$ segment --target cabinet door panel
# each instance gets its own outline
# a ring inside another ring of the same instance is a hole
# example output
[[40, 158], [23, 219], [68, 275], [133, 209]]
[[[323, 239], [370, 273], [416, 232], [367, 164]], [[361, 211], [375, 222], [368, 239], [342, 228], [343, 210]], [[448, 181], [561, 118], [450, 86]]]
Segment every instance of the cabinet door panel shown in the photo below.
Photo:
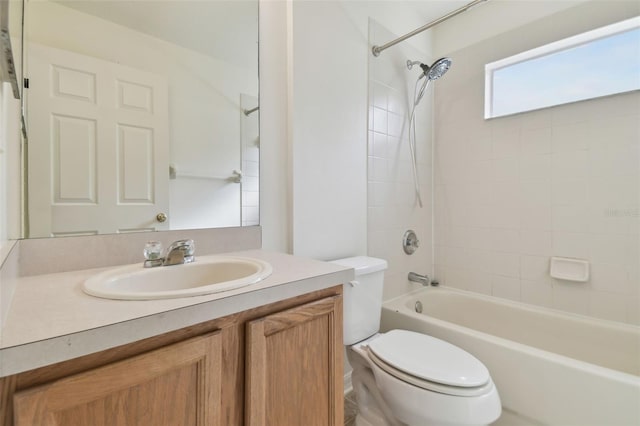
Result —
[[145, 426], [182, 425], [207, 426], [220, 424], [221, 372], [221, 333], [217, 332], [194, 338], [124, 360], [16, 393], [14, 399], [15, 426], [72, 426], [76, 425], [109, 426]]
[[343, 423], [342, 330], [342, 296], [333, 296], [261, 318], [247, 323], [246, 420], [247, 426], [297, 426], [301, 425], [312, 426], [338, 425]]

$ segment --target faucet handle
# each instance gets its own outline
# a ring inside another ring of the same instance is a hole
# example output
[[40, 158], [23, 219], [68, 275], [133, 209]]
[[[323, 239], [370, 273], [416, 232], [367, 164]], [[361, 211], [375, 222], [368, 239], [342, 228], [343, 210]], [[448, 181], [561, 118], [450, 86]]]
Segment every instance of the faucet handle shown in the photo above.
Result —
[[145, 258], [144, 265], [145, 268], [160, 266], [164, 262], [164, 258], [162, 257], [163, 247], [161, 241], [148, 241], [145, 245], [143, 252]]
[[163, 249], [162, 243], [159, 241], [148, 241], [145, 245], [143, 253], [146, 260], [155, 260], [161, 258]]

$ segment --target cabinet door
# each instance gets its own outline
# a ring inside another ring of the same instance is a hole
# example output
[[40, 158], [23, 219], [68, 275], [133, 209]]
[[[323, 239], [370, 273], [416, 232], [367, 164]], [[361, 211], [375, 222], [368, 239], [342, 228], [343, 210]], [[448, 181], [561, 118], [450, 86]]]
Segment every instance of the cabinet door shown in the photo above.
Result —
[[111, 364], [57, 380], [47, 384], [18, 392], [14, 396], [14, 417], [16, 426], [120, 426], [161, 426], [188, 425], [201, 426], [220, 425], [221, 371], [221, 337], [220, 330]]
[[314, 426], [343, 425], [343, 372], [342, 297], [339, 295], [322, 299], [252, 321], [247, 324], [246, 381], [246, 425], [251, 426]]

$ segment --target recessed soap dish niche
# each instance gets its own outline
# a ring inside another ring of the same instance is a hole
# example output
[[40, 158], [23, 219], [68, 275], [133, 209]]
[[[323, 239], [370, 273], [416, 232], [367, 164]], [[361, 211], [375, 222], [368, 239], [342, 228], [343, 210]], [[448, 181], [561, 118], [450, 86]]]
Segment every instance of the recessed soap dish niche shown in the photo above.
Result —
[[587, 282], [589, 279], [589, 263], [587, 260], [561, 257], [551, 257], [550, 264], [550, 275], [554, 278], [568, 281], [581, 282]]

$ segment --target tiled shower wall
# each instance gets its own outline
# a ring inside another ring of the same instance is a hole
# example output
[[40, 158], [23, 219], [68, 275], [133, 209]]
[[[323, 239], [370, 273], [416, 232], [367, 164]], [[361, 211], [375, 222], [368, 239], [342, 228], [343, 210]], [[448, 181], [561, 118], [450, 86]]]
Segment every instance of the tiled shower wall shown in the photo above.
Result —
[[[242, 151], [241, 156], [242, 160], [241, 171], [242, 169], [241, 203], [241, 225], [246, 226], [259, 225], [259, 167], [260, 149], [259, 126], [259, 109], [247, 115], [243, 113], [241, 117], [241, 141]], [[241, 108], [246, 111], [253, 109], [258, 105], [258, 98], [247, 94], [241, 94]]]
[[[484, 64], [550, 42], [558, 32], [557, 39], [568, 37], [561, 22], [576, 22], [575, 15], [571, 19], [560, 14], [450, 54], [455, 65], [438, 84], [435, 101], [436, 140], [436, 271], [440, 281], [450, 286], [575, 313], [616, 321], [640, 324], [640, 215], [639, 210], [640, 174], [640, 93], [633, 92], [489, 120], [483, 120], [484, 96]], [[587, 259], [591, 265], [591, 279], [585, 283], [556, 280], [549, 277], [549, 262], [551, 255]], [[597, 14], [602, 22], [577, 19], [588, 30], [624, 18], [624, 11], [616, 14], [610, 8]], [[545, 81], [531, 81], [535, 85], [544, 85]], [[566, 13], [581, 13], [577, 8]]]
[[[409, 147], [409, 117], [413, 100], [414, 84], [420, 73], [419, 69], [408, 70], [406, 64], [407, 59], [427, 62], [430, 58], [414, 49], [407, 43], [385, 51], [378, 58], [370, 55], [369, 64], [368, 206], [368, 255], [386, 259], [390, 265], [385, 275], [384, 299], [389, 299], [416, 288], [416, 284], [407, 281], [407, 272], [412, 271], [422, 274], [432, 274], [431, 225], [431, 192], [432, 182], [431, 159], [431, 123], [432, 97], [431, 92], [427, 92], [418, 107], [416, 114], [418, 118], [416, 127], [418, 170], [423, 206], [419, 207], [416, 200]], [[375, 21], [369, 20], [369, 40], [372, 45], [382, 44], [397, 37]], [[405, 254], [402, 248], [403, 235], [407, 229], [414, 229], [422, 243], [419, 249], [411, 256]]]

